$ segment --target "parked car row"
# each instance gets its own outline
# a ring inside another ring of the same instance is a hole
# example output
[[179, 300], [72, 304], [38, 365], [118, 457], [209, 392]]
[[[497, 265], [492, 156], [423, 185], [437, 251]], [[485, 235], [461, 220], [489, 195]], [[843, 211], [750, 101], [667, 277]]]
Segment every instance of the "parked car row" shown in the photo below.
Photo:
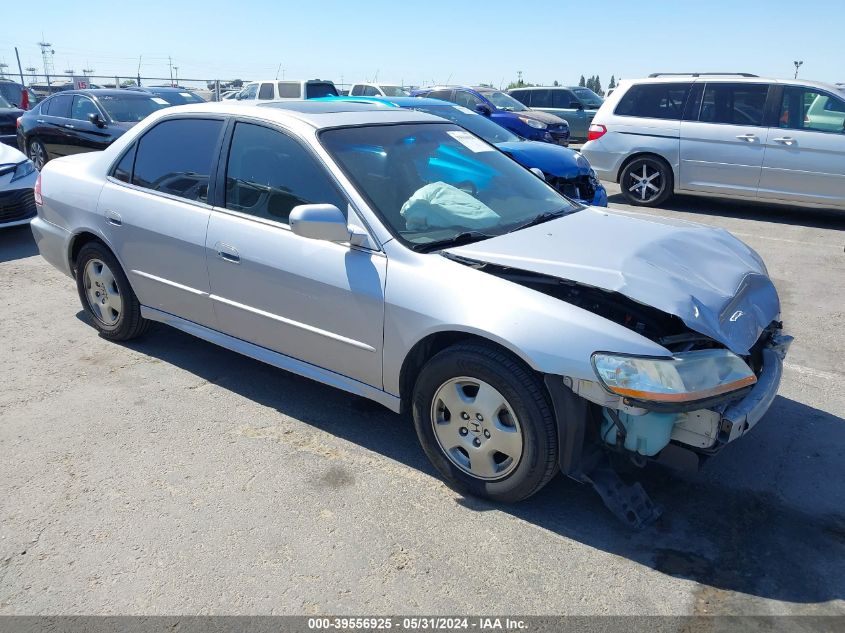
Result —
[[736, 74], [655, 75], [643, 80], [624, 81], [599, 109], [592, 121], [588, 142], [582, 149], [601, 179], [618, 183], [630, 205], [659, 206], [678, 193], [845, 209], [845, 87], [805, 80], [774, 80], [741, 73]]

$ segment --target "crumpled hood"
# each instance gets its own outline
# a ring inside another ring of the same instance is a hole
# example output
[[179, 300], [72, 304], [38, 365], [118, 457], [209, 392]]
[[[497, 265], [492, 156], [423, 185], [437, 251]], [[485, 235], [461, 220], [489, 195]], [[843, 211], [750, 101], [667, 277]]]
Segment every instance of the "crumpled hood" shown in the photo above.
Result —
[[756, 252], [726, 231], [677, 220], [588, 208], [556, 220], [473, 244], [449, 249], [449, 253], [462, 257], [552, 276], [615, 292], [678, 317], [691, 329], [712, 338], [737, 354], [746, 355], [767, 326], [780, 315], [780, 306], [777, 292]]
[[501, 143], [495, 145], [502, 151], [508, 154], [523, 166], [530, 168], [537, 168], [544, 172], [561, 178], [569, 179], [590, 174], [591, 168], [586, 158], [576, 151], [555, 144], [536, 141], [517, 141]]
[[527, 110], [517, 112], [513, 112], [514, 115], [521, 116], [539, 121], [551, 125], [568, 124], [565, 120], [559, 117], [542, 111], [529, 109]]

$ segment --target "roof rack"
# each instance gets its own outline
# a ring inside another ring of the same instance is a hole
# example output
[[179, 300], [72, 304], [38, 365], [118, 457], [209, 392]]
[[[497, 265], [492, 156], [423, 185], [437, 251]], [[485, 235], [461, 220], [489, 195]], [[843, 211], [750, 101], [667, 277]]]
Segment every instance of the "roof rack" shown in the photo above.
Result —
[[715, 75], [721, 75], [736, 76], [754, 78], [758, 77], [758, 75], [740, 72], [697, 72], [695, 73], [653, 73], [649, 75], [649, 78], [653, 78], [665, 76], [690, 76], [695, 77]]

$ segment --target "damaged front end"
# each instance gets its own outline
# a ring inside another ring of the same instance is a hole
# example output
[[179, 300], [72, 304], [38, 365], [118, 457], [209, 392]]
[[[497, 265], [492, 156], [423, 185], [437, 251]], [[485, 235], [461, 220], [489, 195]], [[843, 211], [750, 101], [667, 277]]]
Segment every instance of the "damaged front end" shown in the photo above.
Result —
[[[694, 330], [680, 317], [639, 302], [623, 294], [544, 274], [491, 263], [462, 259], [452, 254], [451, 258], [574, 305], [630, 329], [655, 342], [670, 352], [670, 356], [654, 358], [632, 356], [611, 351], [593, 353], [594, 379], [547, 375], [545, 379], [558, 421], [561, 471], [579, 481], [592, 484], [612, 511], [626, 523], [638, 527], [655, 519], [660, 514], [639, 483], [629, 485], [622, 481], [611, 464], [621, 458], [641, 467], [652, 461], [683, 470], [697, 469], [702, 461], [752, 429], [772, 404], [780, 382], [783, 360], [793, 338], [782, 334], [782, 324], [774, 319], [757, 329], [760, 333], [753, 344], [728, 331], [720, 339]], [[728, 323], [739, 305], [765, 315], [760, 306], [750, 306], [741, 288], [750, 288], [759, 295], [764, 285], [759, 279], [740, 285], [740, 291], [726, 302]], [[707, 333], [717, 332], [715, 311], [707, 315]], [[750, 333], [754, 328], [746, 323], [744, 331]]]

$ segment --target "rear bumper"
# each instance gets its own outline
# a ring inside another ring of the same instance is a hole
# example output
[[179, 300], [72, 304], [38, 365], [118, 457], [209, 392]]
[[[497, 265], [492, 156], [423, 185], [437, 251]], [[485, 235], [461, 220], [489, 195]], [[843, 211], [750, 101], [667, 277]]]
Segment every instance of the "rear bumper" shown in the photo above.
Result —
[[32, 219], [30, 224], [36, 244], [42, 257], [55, 267], [68, 276], [73, 277], [68, 256], [70, 240], [72, 236], [70, 232], [46, 221], [39, 216]]

